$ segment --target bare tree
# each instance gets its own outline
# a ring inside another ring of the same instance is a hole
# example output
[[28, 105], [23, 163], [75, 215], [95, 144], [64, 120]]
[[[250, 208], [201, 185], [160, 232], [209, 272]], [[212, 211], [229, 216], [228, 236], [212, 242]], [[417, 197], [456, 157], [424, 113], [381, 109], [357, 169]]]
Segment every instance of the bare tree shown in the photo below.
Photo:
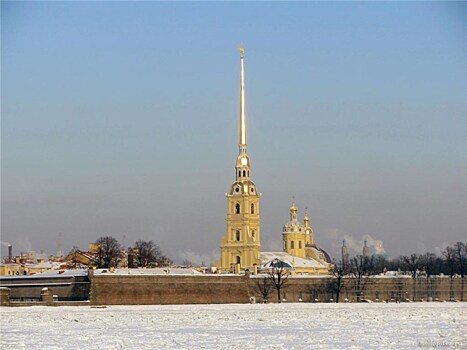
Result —
[[449, 246], [442, 252], [442, 253], [444, 260], [445, 265], [447, 269], [447, 274], [448, 274], [452, 277], [454, 276], [456, 269], [456, 252], [454, 248]]
[[414, 253], [409, 256], [404, 256], [400, 257], [402, 263], [405, 270], [410, 272], [413, 279], [414, 278], [415, 279], [418, 275], [421, 265], [420, 257], [419, 255]]
[[409, 256], [403, 256], [401, 257], [401, 261], [405, 270], [410, 272], [413, 279], [412, 283], [413, 283], [412, 299], [414, 302], [417, 298], [416, 294], [417, 290], [417, 286], [416, 279], [418, 277], [419, 271], [421, 267], [421, 263], [420, 256], [414, 253]]
[[455, 255], [460, 274], [462, 278], [465, 277], [467, 270], [467, 244], [462, 242], [458, 242], [454, 244], [454, 247]]
[[339, 261], [335, 261], [333, 262], [333, 266], [331, 270], [332, 273], [334, 278], [333, 278], [331, 286], [332, 291], [336, 293], [336, 303], [338, 303], [340, 294], [344, 286], [344, 276], [348, 274], [349, 269], [348, 268], [348, 264], [346, 264], [341, 260]]
[[281, 290], [288, 279], [290, 275], [289, 269], [290, 267], [285, 262], [276, 258], [270, 262], [268, 269], [268, 277], [272, 284], [276, 289], [277, 291], [278, 303], [281, 303], [282, 299], [281, 298]]
[[358, 302], [362, 300], [361, 299], [367, 283], [368, 283], [368, 277], [371, 273], [372, 267], [372, 260], [361, 255], [358, 255], [350, 260], [349, 272], [349, 276], [352, 278], [353, 282], [354, 291]]
[[443, 262], [440, 258], [433, 253], [428, 252], [424, 254], [419, 256], [420, 264], [420, 268], [426, 273], [427, 277], [431, 276], [432, 275], [437, 275], [441, 272], [442, 268]]
[[118, 240], [111, 236], [104, 236], [106, 237], [101, 237], [94, 242], [98, 245], [97, 255], [98, 261], [98, 268], [105, 268], [116, 267], [119, 262], [121, 258], [121, 248], [120, 244]]
[[459, 242], [457, 242], [454, 246], [455, 251], [456, 253], [456, 257], [457, 263], [459, 267], [459, 271], [461, 276], [461, 301], [464, 301], [463, 297], [464, 295], [464, 278], [466, 274], [467, 264], [467, 243]]
[[396, 257], [398, 258], [394, 258], [388, 261], [388, 270], [391, 271], [401, 271], [403, 266], [402, 257]]
[[387, 257], [386, 257], [383, 255], [378, 255], [376, 256], [372, 256], [373, 264], [373, 272], [379, 274], [385, 272], [390, 266], [390, 262]]
[[272, 282], [271, 284], [270, 278], [266, 277], [262, 277], [264, 278], [257, 278], [256, 283], [262, 297], [262, 301], [267, 303], [270, 292], [270, 291], [272, 287]]
[[165, 265], [168, 259], [162, 254], [160, 247], [151, 240], [149, 241], [140, 240], [134, 243], [134, 247], [130, 247], [129, 249], [134, 255], [134, 259], [137, 263], [139, 267], [153, 267], [158, 266]]

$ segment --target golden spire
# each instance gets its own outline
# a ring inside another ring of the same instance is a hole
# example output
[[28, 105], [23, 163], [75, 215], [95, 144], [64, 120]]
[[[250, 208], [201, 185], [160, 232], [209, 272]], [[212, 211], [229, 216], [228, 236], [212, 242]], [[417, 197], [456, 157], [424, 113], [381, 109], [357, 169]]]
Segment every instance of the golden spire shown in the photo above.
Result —
[[242, 43], [239, 48], [240, 52], [241, 73], [240, 92], [240, 130], [239, 145], [239, 149], [241, 154], [246, 154], [247, 138], [246, 118], [245, 107], [245, 100], [244, 77], [244, 48]]
[[295, 204], [295, 195], [293, 198], [292, 206], [290, 208], [290, 212], [291, 220], [295, 220], [297, 219], [297, 215], [298, 209]]
[[244, 48], [243, 43], [240, 43], [239, 49], [242, 56], [244, 53]]
[[308, 208], [306, 208], [305, 211], [304, 223], [305, 227], [307, 227], [308, 229], [309, 225], [309, 221]]

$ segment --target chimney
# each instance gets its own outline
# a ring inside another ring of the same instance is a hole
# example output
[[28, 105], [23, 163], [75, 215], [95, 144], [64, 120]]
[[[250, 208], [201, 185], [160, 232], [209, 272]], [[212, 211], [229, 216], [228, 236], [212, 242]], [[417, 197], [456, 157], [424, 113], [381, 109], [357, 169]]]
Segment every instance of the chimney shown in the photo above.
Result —
[[12, 245], [8, 245], [8, 258], [9, 262], [12, 262], [13, 259], [12, 254]]
[[349, 257], [348, 248], [347, 248], [345, 239], [344, 238], [343, 243], [341, 250], [342, 260], [343, 265], [347, 265], [349, 262]]
[[367, 245], [367, 240], [364, 241], [363, 253], [363, 257], [366, 259], [370, 258], [369, 257], [369, 247]]

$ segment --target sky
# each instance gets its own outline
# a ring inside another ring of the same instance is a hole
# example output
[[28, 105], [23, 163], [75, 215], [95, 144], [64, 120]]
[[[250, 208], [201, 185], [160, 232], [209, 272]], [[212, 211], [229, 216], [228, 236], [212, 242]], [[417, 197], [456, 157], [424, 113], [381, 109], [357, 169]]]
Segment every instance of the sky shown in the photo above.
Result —
[[338, 259], [343, 238], [349, 243], [351, 254], [358, 254], [364, 238], [392, 257], [429, 251], [437, 253], [447, 245], [467, 240], [467, 4], [458, 2], [1, 2], [1, 254], [6, 255], [6, 244], [11, 243], [15, 254], [30, 250], [55, 254], [60, 246], [65, 253], [75, 245], [84, 250], [100, 236], [112, 235], [127, 246], [138, 240], [154, 240], [173, 261], [211, 262], [220, 257], [220, 242], [226, 228], [227, 201], [225, 195], [235, 178], [235, 162], [238, 151], [239, 87], [239, 43], [245, 45], [246, 105], [251, 176], [261, 194], [261, 242], [263, 251], [280, 251], [282, 226], [289, 220], [289, 209], [294, 196], [301, 219], [307, 207], [317, 244]]

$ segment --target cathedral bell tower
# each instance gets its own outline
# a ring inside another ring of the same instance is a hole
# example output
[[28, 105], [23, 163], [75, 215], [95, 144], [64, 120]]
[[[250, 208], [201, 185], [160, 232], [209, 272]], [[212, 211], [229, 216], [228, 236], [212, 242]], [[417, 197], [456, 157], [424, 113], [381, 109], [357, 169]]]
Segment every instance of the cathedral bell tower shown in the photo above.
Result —
[[239, 271], [239, 269], [248, 269], [253, 272], [255, 265], [259, 266], [261, 262], [260, 255], [260, 213], [259, 203], [261, 194], [257, 192], [256, 186], [250, 177], [250, 160], [247, 154], [247, 128], [246, 123], [244, 77], [244, 49], [242, 45], [240, 48], [240, 109], [239, 132], [239, 154], [236, 160], [235, 171], [235, 181], [230, 188], [230, 192], [226, 194], [227, 200], [227, 230], [221, 242], [221, 259], [220, 264], [223, 271]]

